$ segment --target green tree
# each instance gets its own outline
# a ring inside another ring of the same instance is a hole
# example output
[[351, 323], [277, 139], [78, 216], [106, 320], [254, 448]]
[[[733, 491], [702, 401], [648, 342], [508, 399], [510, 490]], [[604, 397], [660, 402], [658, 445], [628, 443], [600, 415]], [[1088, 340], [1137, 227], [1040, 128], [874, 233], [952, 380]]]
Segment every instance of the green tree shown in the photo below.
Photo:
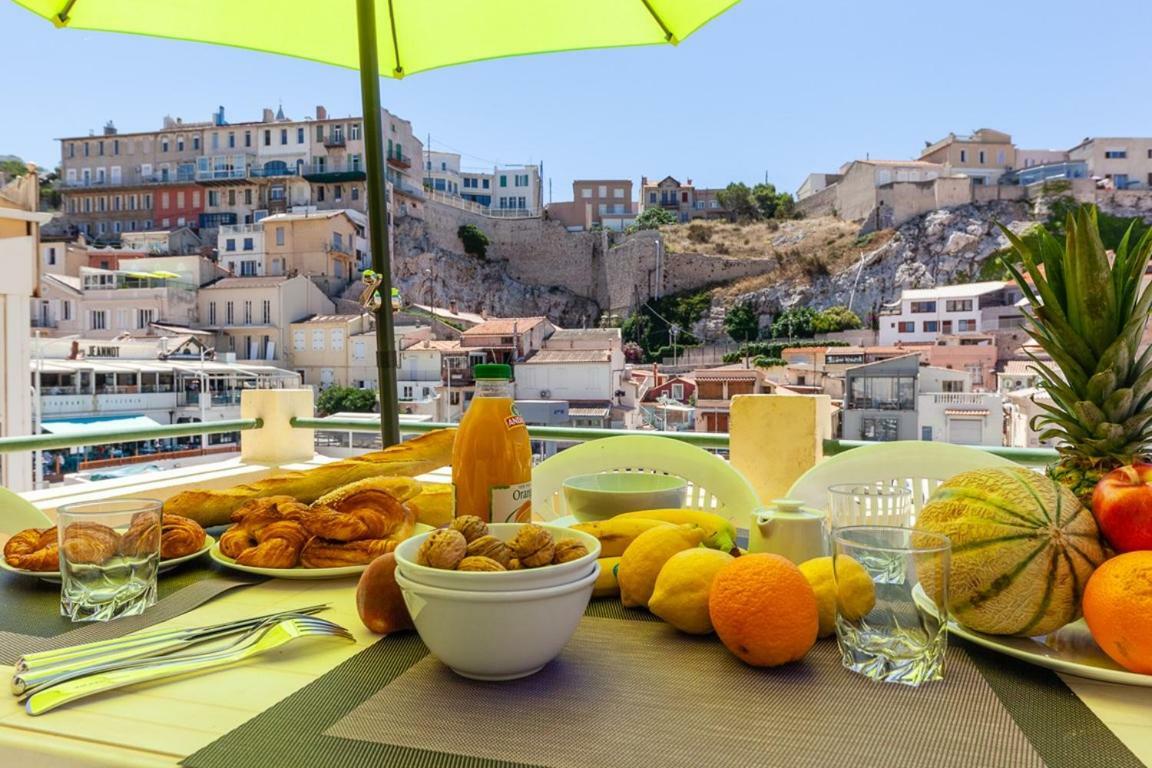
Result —
[[459, 227], [458, 232], [458, 236], [463, 244], [465, 253], [486, 261], [486, 249], [490, 242], [488, 236], [479, 228], [472, 224], [466, 224]]
[[792, 307], [779, 314], [775, 319], [771, 328], [773, 338], [810, 338], [814, 335], [813, 326], [816, 312], [813, 308], [805, 306], [803, 307]]
[[26, 164], [20, 158], [13, 156], [0, 156], [0, 174], [10, 179], [25, 175], [28, 171]]
[[731, 217], [742, 220], [754, 220], [760, 218], [760, 210], [753, 195], [753, 190], [741, 182], [732, 182], [724, 189], [717, 193], [717, 200], [722, 207], [727, 210]]
[[375, 390], [350, 387], [330, 386], [322, 391], [317, 400], [317, 409], [323, 416], [341, 412], [358, 412], [369, 413], [375, 411], [377, 403], [377, 394]]
[[778, 219], [786, 219], [797, 218], [797, 214], [795, 208], [795, 201], [791, 194], [787, 192], [782, 192], [777, 195], [774, 217]]
[[858, 315], [846, 307], [841, 305], [828, 308], [817, 313], [813, 319], [812, 328], [815, 333], [829, 333], [841, 331], [858, 329], [862, 327], [862, 322]]
[[637, 217], [633, 225], [629, 227], [629, 231], [652, 230], [658, 229], [661, 226], [676, 223], [676, 216], [671, 212], [660, 207], [654, 206], [648, 206]]
[[743, 342], [755, 340], [759, 334], [759, 317], [755, 310], [750, 302], [743, 302], [729, 309], [724, 318], [724, 329], [734, 341]]
[[672, 353], [662, 354], [671, 346], [674, 334], [677, 348], [700, 344], [699, 340], [688, 330], [703, 317], [711, 305], [711, 293], [705, 290], [693, 293], [673, 294], [646, 302], [622, 324], [622, 337], [627, 342], [634, 342], [640, 346], [647, 362], [657, 361]]
[[774, 185], [769, 183], [761, 183], [755, 185], [752, 189], [751, 194], [754, 202], [762, 218], [770, 219], [775, 217], [779, 197]]

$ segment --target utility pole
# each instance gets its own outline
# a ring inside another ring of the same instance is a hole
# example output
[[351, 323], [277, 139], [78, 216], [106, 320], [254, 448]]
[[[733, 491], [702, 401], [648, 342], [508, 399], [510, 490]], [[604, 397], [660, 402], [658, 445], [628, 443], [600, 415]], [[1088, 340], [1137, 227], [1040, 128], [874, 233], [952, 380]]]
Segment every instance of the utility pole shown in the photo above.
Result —
[[425, 151], [425, 171], [427, 174], [429, 188], [432, 188], [431, 179], [431, 160], [430, 156], [431, 150], [431, 137], [430, 132], [427, 135], [427, 139]]

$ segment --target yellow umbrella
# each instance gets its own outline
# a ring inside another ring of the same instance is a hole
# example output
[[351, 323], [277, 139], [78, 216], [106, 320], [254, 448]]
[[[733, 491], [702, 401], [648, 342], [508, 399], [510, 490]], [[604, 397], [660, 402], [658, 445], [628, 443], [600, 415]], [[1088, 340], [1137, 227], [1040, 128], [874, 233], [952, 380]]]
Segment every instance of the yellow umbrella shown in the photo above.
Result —
[[[302, 0], [161, 0], [147, 4], [136, 0], [15, 0], [18, 4], [62, 27], [156, 36], [253, 49], [360, 69], [372, 262], [381, 297], [392, 293], [386, 224], [385, 169], [378, 74], [394, 78], [441, 67], [482, 60], [567, 50], [679, 43], [703, 25], [735, 4], [738, 0], [331, 0], [319, 3]], [[395, 341], [390, 302], [377, 301], [378, 354], [382, 433], [386, 445], [399, 442]]]

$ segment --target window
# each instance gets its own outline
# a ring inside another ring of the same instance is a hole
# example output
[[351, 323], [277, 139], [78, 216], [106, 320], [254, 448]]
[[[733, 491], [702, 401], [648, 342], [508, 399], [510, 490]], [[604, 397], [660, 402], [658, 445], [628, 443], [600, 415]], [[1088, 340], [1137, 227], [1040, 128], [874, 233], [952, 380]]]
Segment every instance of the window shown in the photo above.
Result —
[[[201, 147], [200, 136], [193, 136], [192, 142], [193, 144], [193, 150], [199, 151]], [[218, 139], [218, 135], [213, 133], [213, 146], [215, 149]]]
[[[517, 175], [515, 179], [516, 186], [528, 186], [529, 182], [529, 174], [523, 174], [521, 175]], [[601, 187], [601, 196], [604, 196], [606, 193], [605, 187]]]
[[605, 203], [600, 203], [598, 207], [598, 214], [602, 216], [607, 214], [608, 210], [608, 205]]
[[502, 174], [499, 178], [499, 186], [503, 188], [503, 187], [507, 187], [507, 176]]
[[228, 206], [235, 206], [236, 200], [235, 190], [229, 188], [228, 193]]
[[894, 418], [863, 418], [861, 425], [861, 439], [871, 441], [898, 441], [898, 420]]
[[583, 188], [581, 191], [581, 197], [584, 199], [590, 199], [592, 196], [592, 188]]
[[1105, 151], [1105, 159], [1127, 159], [1127, 151], [1124, 149], [1110, 149]]
[[941, 325], [941, 332], [944, 334], [951, 334], [953, 331], [953, 321], [949, 320], [944, 320]]
[[265, 129], [263, 133], [263, 146], [271, 146], [271, 130]]
[[94, 310], [89, 312], [89, 327], [93, 330], [105, 330], [107, 327], [107, 314], [105, 310]]
[[967, 154], [966, 150], [962, 149], [960, 151], [960, 162], [963, 163], [967, 161]]
[[934, 321], [923, 321], [923, 331], [926, 333], [936, 333], [939, 329], [939, 325], [938, 321], [932, 320]]
[[285, 246], [285, 227], [276, 227], [275, 234], [275, 241], [277, 246]]
[[953, 381], [945, 381], [941, 382], [943, 392], [948, 393], [962, 393], [964, 389], [962, 381], [955, 380]]
[[257, 276], [257, 262], [254, 260], [245, 260], [240, 263], [241, 269], [241, 277], [252, 277]]
[[323, 185], [316, 187], [316, 200], [319, 202], [323, 202], [325, 199], [325, 187]]
[[267, 299], [262, 301], [262, 322], [265, 324], [271, 324], [271, 301]]
[[[68, 154], [69, 158], [75, 158], [75, 145], [71, 143], [68, 146]], [[1152, 150], [1150, 150], [1150, 157], [1152, 157]]]
[[911, 333], [915, 332], [915, 323], [910, 321], [900, 321], [897, 327], [898, 333]]
[[305, 334], [303, 330], [293, 330], [293, 351], [297, 352], [301, 352], [305, 350]]
[[325, 334], [323, 329], [315, 329], [312, 333], [312, 351], [324, 351], [324, 344]]
[[912, 301], [910, 307], [910, 311], [913, 313], [927, 313], [936, 312], [936, 301]]
[[84, 157], [90, 157], [90, 146], [86, 141], [83, 146], [84, 151], [83, 152]]
[[236, 240], [233, 238], [228, 238], [225, 243], [225, 250], [230, 252], [236, 250]]
[[200, 208], [200, 193], [197, 189], [192, 192], [192, 208]]
[[63, 300], [61, 303], [61, 319], [66, 321], [71, 320], [72, 314], [72, 304], [71, 300]]
[[972, 311], [973, 307], [973, 299], [965, 299], [961, 300], [946, 300], [946, 310], [949, 312], [963, 312]]
[[332, 329], [331, 331], [330, 338], [331, 348], [336, 351], [343, 350], [344, 346], [344, 331], [341, 329]]
[[137, 312], [137, 328], [142, 329], [147, 328], [154, 320], [154, 309], [139, 309]]
[[280, 131], [280, 144], [285, 146], [288, 142], [288, 129], [282, 128]]
[[333, 250], [342, 252], [344, 249], [343, 237], [342, 233], [336, 232], [332, 234], [332, 246]]
[[227, 300], [225, 308], [225, 325], [234, 325], [234, 302]]
[[243, 251], [250, 251], [254, 250], [254, 239], [250, 237], [243, 238]]
[[302, 127], [297, 127], [297, 143], [302, 145], [305, 141], [305, 129]]
[[1001, 149], [997, 153], [997, 164], [1002, 166], [1006, 163], [1006, 158], [1005, 151]]
[[244, 199], [245, 205], [252, 205], [253, 202], [252, 189], [247, 187], [244, 191]]
[[521, 209], [526, 209], [526, 198], [522, 196], [517, 198], [518, 208]]
[[244, 324], [248, 325], [252, 324], [252, 300], [244, 300], [243, 309]]
[[47, 265], [56, 265], [56, 247], [49, 247], [47, 251]]
[[414, 395], [413, 394], [413, 387], [409, 385], [402, 386], [401, 400], [412, 400]]
[[177, 138], [177, 152], [183, 152], [185, 147], [185, 141], [183, 136]]
[[958, 321], [958, 328], [959, 332], [973, 332], [977, 330], [976, 325], [976, 319], [962, 319]]
[[334, 200], [339, 201], [343, 199], [343, 192], [342, 185], [338, 184], [333, 186], [333, 196]]
[[607, 191], [607, 185], [600, 185], [598, 189], [598, 196], [604, 198], [602, 197], [607, 197], [608, 192]]
[[244, 147], [252, 147], [251, 135], [251, 131], [246, 130], [244, 133]]
[[349, 126], [349, 138], [352, 140], [359, 140], [361, 137], [361, 125], [358, 123], [354, 123]]
[[143, 200], [143, 208], [147, 210], [152, 209], [153, 205], [152, 206], [153, 200], [151, 193], [145, 193]]
[[933, 430], [931, 426], [921, 426], [921, 441], [932, 441]]
[[485, 178], [481, 180], [482, 189], [490, 189], [490, 180], [487, 178]]
[[350, 196], [353, 201], [359, 200], [359, 186], [353, 185], [350, 191]]
[[185, 207], [185, 193], [182, 191], [178, 191], [176, 194], [176, 200], [177, 208], [182, 209]]
[[981, 149], [978, 154], [979, 163], [982, 165], [985, 163], [985, 152]]
[[210, 301], [208, 307], [208, 322], [210, 326], [216, 324], [217, 318], [217, 306], [215, 301]]
[[625, 191], [624, 188], [613, 188], [613, 198], [618, 199], [623, 199]]
[[210, 207], [215, 207], [220, 205], [220, 200], [219, 191], [215, 190], [209, 190], [207, 193], [207, 205]]
[[681, 383], [673, 383], [670, 388], [670, 393], [673, 400], [680, 401], [684, 401], [684, 385]]

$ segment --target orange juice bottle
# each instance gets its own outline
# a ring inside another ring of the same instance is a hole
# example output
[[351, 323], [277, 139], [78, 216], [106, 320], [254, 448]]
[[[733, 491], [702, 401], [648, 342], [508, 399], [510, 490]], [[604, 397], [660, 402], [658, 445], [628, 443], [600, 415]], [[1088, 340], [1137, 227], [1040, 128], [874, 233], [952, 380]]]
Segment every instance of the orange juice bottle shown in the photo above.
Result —
[[516, 411], [512, 397], [511, 366], [502, 364], [481, 364], [474, 367], [476, 386], [475, 395], [461, 421], [454, 443], [452, 461], [456, 516], [474, 515], [487, 522], [528, 522], [531, 518], [531, 451], [529, 435], [523, 419]]

